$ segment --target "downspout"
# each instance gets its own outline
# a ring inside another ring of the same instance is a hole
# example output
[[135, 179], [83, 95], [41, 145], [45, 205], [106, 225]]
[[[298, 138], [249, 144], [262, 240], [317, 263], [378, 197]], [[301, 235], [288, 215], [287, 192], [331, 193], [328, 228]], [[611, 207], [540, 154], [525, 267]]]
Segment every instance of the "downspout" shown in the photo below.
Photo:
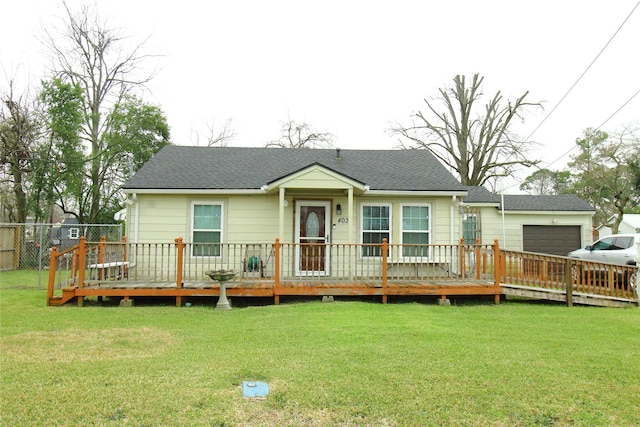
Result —
[[506, 249], [506, 241], [505, 220], [505, 211], [504, 198], [504, 194], [502, 191], [501, 196], [501, 204], [502, 212], [501, 217], [502, 215], [502, 236], [503, 240], [502, 245], [501, 245], [503, 249]]

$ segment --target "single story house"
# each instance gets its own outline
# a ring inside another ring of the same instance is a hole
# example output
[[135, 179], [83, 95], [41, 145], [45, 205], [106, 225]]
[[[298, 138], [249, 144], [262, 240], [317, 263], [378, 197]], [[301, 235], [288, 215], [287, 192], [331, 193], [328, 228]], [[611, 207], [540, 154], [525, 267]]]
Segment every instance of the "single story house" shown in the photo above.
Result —
[[563, 254], [582, 245], [591, 234], [593, 209], [575, 196], [504, 196], [504, 200], [482, 188], [464, 186], [427, 150], [359, 150], [168, 146], [162, 149], [128, 180], [123, 187], [126, 196], [126, 232], [129, 243], [172, 242], [178, 236], [191, 243], [248, 243], [273, 242], [278, 238], [281, 242], [351, 244], [379, 243], [384, 239], [397, 244], [458, 244], [461, 238], [479, 238], [484, 243], [504, 240], [500, 247], [516, 250], [539, 250]]

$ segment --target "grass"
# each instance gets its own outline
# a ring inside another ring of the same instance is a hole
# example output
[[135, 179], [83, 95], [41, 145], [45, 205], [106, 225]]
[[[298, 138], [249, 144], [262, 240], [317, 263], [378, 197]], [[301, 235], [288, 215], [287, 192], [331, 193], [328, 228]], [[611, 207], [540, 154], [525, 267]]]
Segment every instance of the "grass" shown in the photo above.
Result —
[[[211, 304], [179, 308], [169, 305], [153, 305], [125, 308], [90, 305], [83, 306], [45, 307], [45, 291], [22, 286], [12, 272], [0, 273], [1, 425], [212, 426], [302, 425], [321, 426], [402, 426], [425, 425], [477, 426], [636, 425], [640, 416], [640, 310], [593, 308], [517, 302], [507, 302], [500, 305], [474, 304], [446, 307], [415, 303], [380, 304], [351, 300], [324, 304], [316, 301], [275, 306], [236, 308], [228, 312], [214, 310]], [[271, 391], [265, 400], [244, 399], [241, 388], [242, 381], [266, 381]]]

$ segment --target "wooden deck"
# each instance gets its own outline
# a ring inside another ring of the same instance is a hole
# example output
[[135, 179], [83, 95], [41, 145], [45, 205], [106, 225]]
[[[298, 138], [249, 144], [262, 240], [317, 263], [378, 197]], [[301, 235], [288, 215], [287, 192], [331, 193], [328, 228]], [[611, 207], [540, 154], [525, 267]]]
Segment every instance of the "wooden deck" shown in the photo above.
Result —
[[[189, 256], [193, 248], [178, 238], [174, 244], [137, 244], [101, 242], [93, 246], [81, 240], [80, 245], [62, 253], [52, 250], [48, 284], [47, 305], [61, 305], [72, 301], [81, 306], [86, 297], [118, 297], [126, 300], [139, 297], [173, 297], [177, 306], [182, 306], [185, 298], [220, 297], [220, 285], [206, 276], [205, 271], [221, 269], [237, 271], [237, 277], [225, 285], [227, 297], [250, 297], [272, 298], [277, 305], [281, 297], [312, 296], [333, 297], [379, 297], [382, 303], [387, 303], [389, 296], [428, 296], [444, 299], [454, 296], [492, 296], [497, 305], [504, 295], [564, 302], [568, 305], [581, 304], [618, 307], [638, 304], [637, 284], [638, 271], [636, 267], [595, 263], [542, 254], [500, 250], [496, 241], [493, 245], [426, 245], [422, 253], [430, 253], [429, 258], [401, 256], [405, 248], [401, 245], [390, 245], [385, 242], [380, 246], [378, 259], [360, 256], [362, 245], [334, 245], [326, 249], [336, 255], [325, 262], [332, 267], [321, 274], [304, 275], [295, 269], [294, 255], [297, 249], [294, 244], [234, 244], [218, 245], [216, 256], [200, 257]], [[261, 261], [247, 269], [247, 253]]]
[[[279, 304], [280, 297], [301, 296], [353, 296], [351, 297], [368, 296], [380, 297], [381, 302], [386, 303], [389, 296], [432, 296], [445, 299], [451, 296], [494, 296], [495, 302], [499, 303], [502, 291], [493, 284], [485, 281], [464, 279], [466, 280], [444, 280], [427, 283], [407, 280], [387, 283], [385, 287], [378, 281], [327, 281], [308, 283], [297, 281], [282, 281], [276, 286], [274, 280], [249, 280], [228, 282], [225, 286], [227, 296], [249, 298], [254, 297], [273, 298], [274, 304]], [[126, 299], [138, 297], [170, 297], [176, 299], [176, 305], [181, 306], [184, 298], [211, 297], [220, 297], [220, 285], [212, 281], [185, 282], [180, 288], [174, 282], [159, 282], [149, 283], [118, 280], [90, 283], [82, 287], [68, 287], [63, 289], [64, 296], [52, 301], [55, 306], [75, 299], [80, 306], [85, 297], [120, 297]]]

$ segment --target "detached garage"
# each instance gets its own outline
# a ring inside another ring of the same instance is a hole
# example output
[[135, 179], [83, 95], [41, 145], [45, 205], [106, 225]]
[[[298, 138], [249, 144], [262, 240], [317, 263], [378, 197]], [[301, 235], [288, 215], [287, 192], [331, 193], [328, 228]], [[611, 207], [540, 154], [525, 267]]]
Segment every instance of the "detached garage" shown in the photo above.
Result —
[[581, 227], [576, 225], [559, 226], [553, 225], [549, 226], [543, 225], [523, 225], [523, 251], [543, 253], [562, 256], [566, 256], [568, 252], [582, 247], [581, 236]]
[[489, 244], [498, 239], [500, 246], [506, 249], [566, 256], [568, 252], [592, 243], [592, 218], [595, 213], [595, 209], [573, 194], [559, 195], [496, 195], [481, 187], [467, 187], [468, 195], [464, 200], [464, 219], [471, 217], [478, 223], [476, 234], [483, 244]]

